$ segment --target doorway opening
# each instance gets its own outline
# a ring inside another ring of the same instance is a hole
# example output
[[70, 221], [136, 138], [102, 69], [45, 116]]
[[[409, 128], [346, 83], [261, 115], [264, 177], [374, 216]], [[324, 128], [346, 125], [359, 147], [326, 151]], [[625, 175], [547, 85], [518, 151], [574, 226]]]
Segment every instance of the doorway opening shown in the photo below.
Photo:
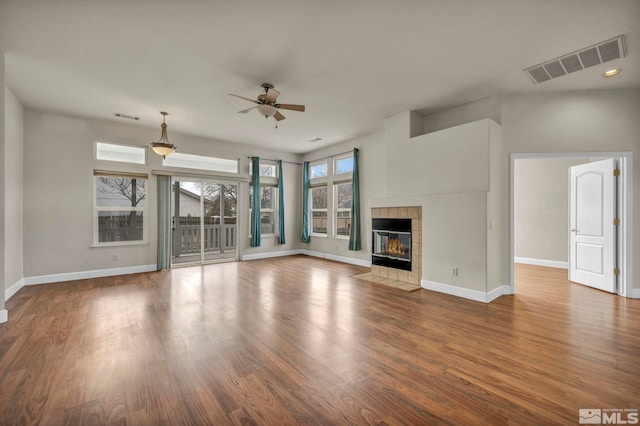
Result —
[[212, 181], [174, 176], [171, 183], [172, 251], [171, 262], [173, 266], [194, 265], [238, 260], [238, 236], [237, 203], [238, 185], [234, 183], [224, 183]]
[[617, 211], [620, 222], [618, 226], [618, 238], [616, 244], [618, 270], [616, 294], [632, 298], [632, 221], [633, 217], [632, 202], [632, 153], [624, 152], [568, 153], [511, 154], [510, 159], [510, 283], [512, 295], [516, 293], [514, 271], [516, 262], [565, 269], [570, 268], [569, 239], [570, 232], [569, 205], [569, 167], [589, 163], [606, 158], [615, 159], [619, 169], [617, 196]]

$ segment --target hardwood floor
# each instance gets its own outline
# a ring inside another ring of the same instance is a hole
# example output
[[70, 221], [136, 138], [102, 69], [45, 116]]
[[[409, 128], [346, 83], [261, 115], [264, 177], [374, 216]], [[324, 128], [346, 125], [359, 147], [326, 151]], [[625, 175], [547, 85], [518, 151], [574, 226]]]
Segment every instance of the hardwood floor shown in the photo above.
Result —
[[25, 287], [8, 301], [9, 321], [0, 326], [0, 424], [9, 424], [279, 424], [523, 424], [578, 424], [578, 408], [640, 408], [640, 300], [626, 299], [567, 282], [566, 271], [517, 264], [516, 296], [503, 296], [489, 305], [424, 290], [409, 293], [350, 278], [368, 269], [302, 256], [177, 269], [170, 271]]

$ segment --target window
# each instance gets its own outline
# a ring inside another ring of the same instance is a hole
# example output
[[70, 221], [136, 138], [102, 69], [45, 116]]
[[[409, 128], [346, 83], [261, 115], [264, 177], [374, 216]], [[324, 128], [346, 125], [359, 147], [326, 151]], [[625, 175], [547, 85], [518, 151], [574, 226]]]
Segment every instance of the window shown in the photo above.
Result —
[[[276, 211], [276, 200], [277, 188], [273, 186], [260, 185], [260, 205], [261, 227], [261, 235], [270, 235], [276, 233], [276, 222], [277, 218]], [[253, 209], [252, 200], [253, 187], [250, 185], [249, 192], [250, 213], [248, 217], [251, 217], [251, 210]]]
[[[259, 168], [260, 172], [260, 201], [261, 235], [272, 235], [276, 234], [277, 213], [277, 171], [276, 162], [271, 160], [265, 160], [261, 159]], [[251, 219], [252, 201], [252, 194], [253, 188], [250, 184], [249, 194], [250, 202], [250, 212], [249, 216]], [[249, 164], [249, 170], [250, 176], [253, 172], [252, 167], [252, 161]]]
[[96, 142], [95, 147], [95, 156], [97, 160], [113, 161], [137, 164], [146, 164], [146, 148], [100, 142]]
[[[276, 168], [276, 164], [271, 162], [267, 163], [263, 163], [264, 160], [261, 160], [260, 167], [260, 177], [269, 177], [276, 178], [277, 176]], [[250, 161], [249, 166], [249, 174], [252, 175], [252, 164]]]
[[137, 175], [119, 174], [104, 172], [94, 172], [95, 198], [94, 233], [94, 245], [117, 245], [146, 242], [146, 229], [144, 221], [144, 215], [146, 204], [146, 191], [147, 175]]
[[326, 161], [322, 161], [324, 162], [319, 162], [314, 164], [310, 164], [310, 179], [313, 179], [323, 177], [327, 177], [328, 175], [328, 165]]
[[317, 235], [327, 235], [328, 218], [327, 211], [327, 185], [322, 186], [313, 187], [310, 189], [311, 193], [311, 233]]
[[349, 237], [351, 225], [351, 213], [353, 189], [351, 181], [350, 182], [335, 184], [334, 187], [334, 191], [335, 221], [334, 219], [335, 227], [334, 236], [339, 237]]
[[349, 173], [353, 173], [353, 156], [351, 153], [350, 155], [341, 157], [336, 157], [334, 161], [334, 175]]
[[309, 164], [310, 195], [311, 213], [309, 231], [311, 235], [322, 236], [328, 236], [341, 239], [348, 238], [351, 230], [351, 210], [353, 194], [352, 182], [353, 164], [353, 153], [344, 153], [325, 160], [319, 160]]
[[238, 172], [238, 160], [233, 160], [204, 156], [188, 154], [177, 152], [163, 159], [163, 165], [166, 166], [205, 170], [215, 172], [221, 172], [237, 174]]

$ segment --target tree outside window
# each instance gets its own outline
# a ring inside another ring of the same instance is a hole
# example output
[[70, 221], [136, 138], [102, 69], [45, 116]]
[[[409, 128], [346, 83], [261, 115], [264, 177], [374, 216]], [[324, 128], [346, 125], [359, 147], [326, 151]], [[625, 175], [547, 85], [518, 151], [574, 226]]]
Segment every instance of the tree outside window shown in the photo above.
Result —
[[[260, 205], [261, 227], [261, 231], [262, 235], [269, 234], [276, 234], [276, 187], [272, 186], [260, 185]], [[250, 186], [249, 196], [250, 202], [250, 212], [253, 208], [252, 201], [252, 195], [253, 187]]]
[[312, 215], [311, 232], [314, 234], [322, 234], [326, 235], [327, 231], [327, 221], [328, 217], [327, 212], [327, 185], [311, 187], [311, 211]]
[[345, 183], [341, 183], [334, 185], [335, 203], [335, 236], [348, 237], [350, 233], [351, 223], [351, 212], [353, 193], [352, 182], [347, 182]]
[[146, 200], [146, 179], [123, 176], [95, 176], [96, 212], [96, 234], [94, 239], [96, 244], [122, 242], [139, 242], [144, 240], [144, 211]]

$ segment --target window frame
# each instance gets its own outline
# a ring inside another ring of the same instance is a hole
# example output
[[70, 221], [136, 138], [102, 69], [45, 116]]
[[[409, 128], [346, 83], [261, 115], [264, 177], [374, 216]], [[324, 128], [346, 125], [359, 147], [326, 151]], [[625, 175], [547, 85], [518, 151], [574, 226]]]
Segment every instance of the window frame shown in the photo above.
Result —
[[[216, 157], [190, 153], [186, 152], [177, 152], [163, 159], [162, 160], [162, 166], [165, 167], [175, 168], [189, 170], [200, 170], [205, 172], [235, 176], [239, 175], [239, 160], [235, 159]], [[217, 160], [230, 163], [235, 163], [235, 171], [225, 170], [223, 166], [216, 168], [212, 165], [207, 165], [207, 160], [214, 162]], [[182, 157], [183, 164], [170, 164], [178, 159], [179, 162]], [[202, 159], [201, 165], [197, 164], [197, 159]], [[188, 161], [192, 161], [191, 165]]]
[[[310, 181], [314, 181], [318, 179], [328, 179], [331, 174], [331, 172], [329, 168], [329, 163], [326, 159], [324, 160], [320, 160], [309, 163], [309, 177]], [[321, 165], [324, 164], [326, 170], [326, 174], [322, 176], [318, 176], [312, 177], [312, 172], [314, 167], [317, 166]]]
[[[310, 202], [309, 210], [310, 214], [309, 229], [309, 236], [322, 237], [327, 238], [329, 235], [330, 224], [329, 222], [330, 218], [329, 214], [329, 200], [330, 196], [329, 191], [329, 185], [326, 183], [320, 183], [322, 184], [311, 185], [309, 188], [309, 204]], [[318, 232], [314, 232], [313, 221], [313, 214], [316, 210], [320, 212], [324, 211], [326, 215], [327, 226], [326, 232], [322, 233]], [[326, 208], [313, 208], [313, 190], [318, 188], [322, 188], [324, 187], [327, 193], [326, 200]]]
[[[349, 154], [345, 154], [333, 157], [333, 172], [332, 176], [341, 176], [352, 175], [353, 169], [353, 153], [347, 153]], [[337, 165], [339, 161], [344, 160], [349, 158], [351, 158], [352, 162], [352, 167], [350, 171], [342, 172], [338, 172], [337, 169]]]
[[[269, 176], [261, 174], [260, 176], [261, 184], [273, 184], [277, 185], [278, 173], [277, 162], [272, 160], [266, 160], [260, 159], [260, 169], [264, 166], [268, 166], [268, 167], [273, 169], [273, 176]], [[252, 176], [253, 171], [252, 168], [252, 163], [250, 160], [249, 165], [249, 176]]]
[[[340, 181], [335, 181], [333, 184], [333, 204], [332, 209], [334, 226], [332, 232], [334, 238], [341, 239], [349, 239], [349, 235], [341, 235], [337, 234], [338, 228], [338, 213], [341, 212], [347, 211], [351, 214], [351, 207], [347, 208], [342, 208], [338, 207], [338, 196], [339, 192], [337, 187], [340, 185], [346, 185], [344, 184], [352, 185], [352, 180], [342, 180]], [[350, 223], [351, 225], [351, 215], [349, 215]], [[353, 198], [352, 201], [353, 204]]]
[[[93, 242], [92, 247], [110, 247], [123, 246], [144, 245], [148, 244], [148, 197], [142, 207], [120, 206], [98, 206], [97, 198], [98, 192], [97, 180], [101, 177], [118, 177], [145, 181], [145, 197], [147, 197], [149, 188], [149, 178], [148, 174], [119, 172], [111, 172], [94, 170], [93, 177]], [[100, 212], [108, 212], [111, 211], [142, 212], [142, 240], [99, 242], [99, 222]]]
[[[143, 146], [138, 146], [129, 144], [119, 143], [110, 142], [102, 140], [95, 140], [93, 145], [94, 149], [94, 159], [98, 161], [103, 161], [113, 163], [119, 163], [137, 165], [147, 165], [148, 161], [147, 148]], [[138, 151], [143, 155], [144, 160], [143, 162], [135, 161], [129, 161], [125, 159], [119, 159], [99, 158], [99, 145], [127, 148]]]
[[[338, 173], [337, 168], [338, 162], [349, 158], [353, 160], [353, 152], [348, 152], [339, 155], [329, 156], [319, 160], [309, 162], [310, 171], [313, 166], [322, 164], [326, 164], [327, 175], [313, 178], [309, 177], [309, 202], [310, 220], [308, 224], [308, 231], [310, 236], [333, 238], [341, 240], [348, 240], [349, 236], [341, 235], [337, 235], [338, 212], [349, 211], [352, 209], [338, 208], [337, 197], [337, 185], [349, 183], [353, 183], [353, 170]], [[319, 186], [326, 186], [327, 190], [327, 207], [326, 211], [327, 229], [327, 233], [319, 233], [313, 232], [313, 211], [319, 211], [325, 209], [313, 209], [313, 200], [312, 189]]]
[[[267, 165], [265, 166], [273, 167], [274, 172], [274, 176], [264, 176], [260, 175], [260, 190], [265, 187], [273, 188], [273, 209], [268, 209], [260, 208], [261, 216], [261, 236], [270, 238], [278, 235], [278, 228], [279, 224], [277, 219], [278, 215], [278, 193], [277, 189], [278, 183], [278, 172], [277, 161], [272, 160], [260, 159], [260, 166]], [[262, 215], [264, 212], [273, 213], [274, 222], [273, 233], [262, 233]], [[251, 199], [251, 195], [253, 188], [251, 181], [249, 183], [249, 233], [249, 238], [251, 238], [251, 216], [252, 212]], [[253, 171], [252, 166], [253, 162], [249, 161], [249, 176], [252, 176]]]

